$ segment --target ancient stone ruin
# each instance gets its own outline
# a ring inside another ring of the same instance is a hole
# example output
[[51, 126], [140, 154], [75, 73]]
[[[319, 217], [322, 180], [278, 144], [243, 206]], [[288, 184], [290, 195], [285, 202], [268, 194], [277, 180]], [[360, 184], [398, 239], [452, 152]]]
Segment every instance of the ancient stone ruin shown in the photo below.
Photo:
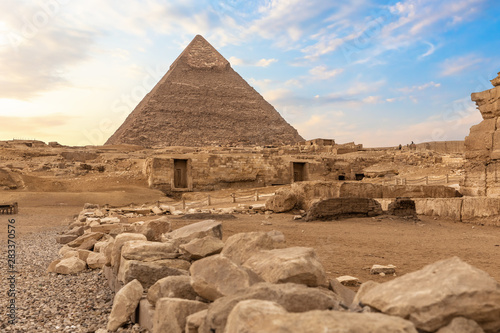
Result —
[[483, 120], [480, 124], [471, 127], [469, 136], [465, 139], [467, 165], [466, 166], [467, 171], [463, 191], [465, 195], [496, 197], [500, 195], [500, 123], [500, 72], [499, 76], [491, 81], [494, 88], [481, 92], [471, 94], [472, 101], [476, 102], [477, 107], [481, 113]]
[[173, 63], [167, 73], [137, 106], [122, 125], [108, 140], [105, 144], [134, 144], [146, 147], [232, 145], [254, 146], [294, 144], [303, 140], [296, 130], [286, 122], [276, 110], [240, 76], [232, 69], [229, 62], [201, 36], [197, 35]]

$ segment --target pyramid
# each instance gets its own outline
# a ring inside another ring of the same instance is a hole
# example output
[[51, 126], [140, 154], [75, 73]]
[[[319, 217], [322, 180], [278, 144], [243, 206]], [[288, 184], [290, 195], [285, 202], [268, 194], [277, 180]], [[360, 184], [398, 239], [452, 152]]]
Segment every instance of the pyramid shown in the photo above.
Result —
[[106, 144], [133, 144], [148, 147], [187, 146], [195, 147], [204, 146], [233, 145], [254, 146], [293, 144], [304, 140], [292, 126], [288, 124], [272, 106], [236, 72], [232, 69], [229, 62], [201, 36], [197, 35], [173, 63], [166, 74], [136, 107], [114, 134], [109, 138]]

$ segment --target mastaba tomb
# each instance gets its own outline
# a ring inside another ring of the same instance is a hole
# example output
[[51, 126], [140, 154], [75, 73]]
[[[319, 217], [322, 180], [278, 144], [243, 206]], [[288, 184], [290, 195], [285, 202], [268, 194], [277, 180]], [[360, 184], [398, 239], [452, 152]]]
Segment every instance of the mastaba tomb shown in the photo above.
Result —
[[471, 127], [469, 136], [467, 136], [465, 141], [466, 151], [465, 156], [467, 160], [466, 165], [466, 176], [462, 193], [466, 195], [496, 197], [500, 196], [500, 72], [499, 76], [491, 81], [494, 88], [481, 92], [472, 94], [471, 98], [476, 104], [484, 120], [477, 125]]
[[108, 140], [105, 144], [133, 144], [145, 147], [188, 146], [192, 147], [236, 145], [241, 146], [255, 146], [295, 144], [304, 140], [292, 126], [286, 122], [276, 110], [232, 68], [229, 62], [211, 45], [202, 36], [197, 35], [173, 63], [167, 73], [136, 107], [121, 126]]

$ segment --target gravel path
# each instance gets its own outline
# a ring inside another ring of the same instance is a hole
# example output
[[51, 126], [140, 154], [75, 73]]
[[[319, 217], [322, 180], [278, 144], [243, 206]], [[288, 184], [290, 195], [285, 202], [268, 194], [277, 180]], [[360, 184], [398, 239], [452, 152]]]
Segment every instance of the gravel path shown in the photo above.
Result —
[[[7, 262], [7, 241], [5, 236], [0, 242], [2, 256], [0, 276], [0, 307], [2, 312], [0, 319], [0, 332], [93, 332], [106, 327], [108, 316], [111, 310], [113, 295], [101, 270], [88, 270], [76, 275], [60, 275], [53, 273], [47, 273], [46, 269], [51, 261], [58, 258], [58, 251], [61, 246], [55, 242], [55, 235], [65, 228], [57, 227], [42, 232], [27, 234], [16, 240], [16, 268], [18, 272], [16, 276], [16, 289], [17, 323], [13, 325], [9, 324], [6, 311], [9, 300], [7, 293], [9, 288]], [[119, 329], [119, 332], [146, 332], [138, 327], [129, 325], [127, 329]]]

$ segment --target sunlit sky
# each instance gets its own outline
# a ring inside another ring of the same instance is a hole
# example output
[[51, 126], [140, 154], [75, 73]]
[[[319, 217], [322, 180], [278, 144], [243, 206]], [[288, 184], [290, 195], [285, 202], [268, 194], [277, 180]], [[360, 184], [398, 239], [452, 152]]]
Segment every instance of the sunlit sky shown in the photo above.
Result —
[[353, 141], [369, 146], [394, 146], [401, 143], [464, 139], [471, 126], [482, 120], [470, 98], [471, 93], [492, 88], [489, 82], [500, 70], [500, 2], [495, 0], [406, 0], [398, 1], [367, 0], [337, 1], [311, 0], [241, 0], [211, 1], [195, 0], [172, 1], [144, 0], [140, 1], [2, 0], [0, 4], [0, 140], [33, 139], [70, 145], [101, 145], [110, 137], [142, 98], [166, 72], [171, 64], [197, 33], [201, 34], [231, 63], [233, 68], [291, 123], [305, 139], [332, 138], [340, 143]]

